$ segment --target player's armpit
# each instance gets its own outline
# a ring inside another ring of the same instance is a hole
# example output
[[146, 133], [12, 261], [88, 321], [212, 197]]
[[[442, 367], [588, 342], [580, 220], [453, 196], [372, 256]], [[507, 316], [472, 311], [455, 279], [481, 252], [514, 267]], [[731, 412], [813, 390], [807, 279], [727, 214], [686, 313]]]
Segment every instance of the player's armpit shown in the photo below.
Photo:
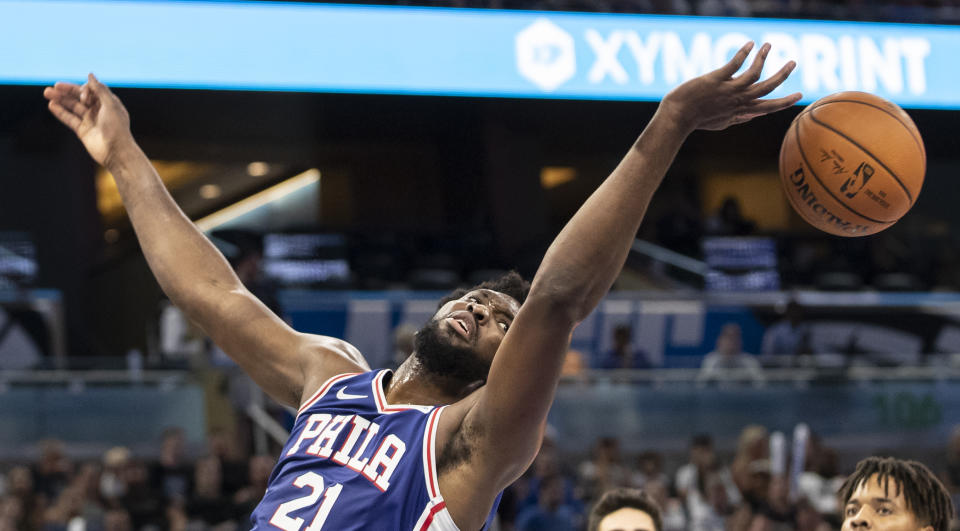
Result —
[[448, 407], [440, 418], [438, 444], [458, 444], [466, 446], [465, 457], [457, 466], [456, 473], [440, 478], [441, 490], [451, 514], [460, 526], [471, 525], [486, 515], [469, 496], [493, 497], [523, 473], [533, 460], [540, 448], [544, 423], [554, 396], [569, 338], [575, 323], [567, 301], [544, 297], [531, 293], [514, 320], [495, 355], [486, 384], [470, 396]]

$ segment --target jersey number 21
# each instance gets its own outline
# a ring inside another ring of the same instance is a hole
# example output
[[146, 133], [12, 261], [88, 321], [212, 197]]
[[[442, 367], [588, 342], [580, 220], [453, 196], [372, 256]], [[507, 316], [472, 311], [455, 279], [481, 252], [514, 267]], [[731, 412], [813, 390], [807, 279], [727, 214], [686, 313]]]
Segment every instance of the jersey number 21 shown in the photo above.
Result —
[[311, 522], [305, 531], [320, 531], [329, 514], [332, 507], [343, 488], [343, 484], [335, 484], [325, 490], [323, 477], [313, 472], [308, 472], [296, 478], [293, 484], [299, 488], [310, 488], [310, 493], [305, 496], [291, 500], [280, 505], [270, 520], [270, 524], [286, 531], [300, 531], [305, 520], [299, 517], [295, 518], [290, 517], [289, 513], [306, 507], [313, 506], [322, 494], [324, 498]]

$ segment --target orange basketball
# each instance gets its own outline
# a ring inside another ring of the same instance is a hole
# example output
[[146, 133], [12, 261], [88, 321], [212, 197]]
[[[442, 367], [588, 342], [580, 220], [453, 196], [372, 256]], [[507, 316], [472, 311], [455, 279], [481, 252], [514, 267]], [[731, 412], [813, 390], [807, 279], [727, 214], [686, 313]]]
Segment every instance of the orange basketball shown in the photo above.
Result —
[[813, 102], [795, 118], [788, 130], [781, 147], [779, 166], [783, 188], [795, 210], [812, 225], [831, 234], [850, 237], [873, 234], [891, 226], [911, 208], [920, 192], [926, 168], [926, 156], [922, 139], [913, 121], [899, 106], [875, 95], [861, 92], [840, 92]]

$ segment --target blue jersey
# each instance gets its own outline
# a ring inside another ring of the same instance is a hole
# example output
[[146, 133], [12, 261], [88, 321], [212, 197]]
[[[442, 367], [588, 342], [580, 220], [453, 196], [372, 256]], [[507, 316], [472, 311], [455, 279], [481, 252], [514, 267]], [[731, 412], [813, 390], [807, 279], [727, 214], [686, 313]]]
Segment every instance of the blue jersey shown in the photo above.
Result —
[[457, 530], [439, 491], [436, 464], [436, 437], [438, 420], [445, 407], [388, 404], [383, 391], [383, 380], [389, 370], [337, 375], [326, 382], [315, 394], [300, 407], [292, 432], [272, 473], [263, 499], [251, 516], [254, 529], [281, 529], [289, 531], [350, 530], [378, 530], [447, 531]]

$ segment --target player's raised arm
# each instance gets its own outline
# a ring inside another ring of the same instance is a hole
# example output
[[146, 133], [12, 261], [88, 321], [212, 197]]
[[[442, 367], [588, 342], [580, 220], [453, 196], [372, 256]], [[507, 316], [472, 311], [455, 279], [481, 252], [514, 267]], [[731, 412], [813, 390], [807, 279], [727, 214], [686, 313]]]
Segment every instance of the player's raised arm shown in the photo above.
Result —
[[258, 383], [268, 393], [282, 403], [298, 406], [303, 395], [328, 377], [340, 373], [368, 369], [366, 363], [356, 349], [341, 340], [297, 333], [275, 315], [243, 286], [225, 259], [177, 206], [146, 156], [136, 143], [130, 131], [128, 113], [118, 98], [91, 74], [86, 84], [59, 83], [44, 90], [51, 112], [77, 135], [93, 158], [112, 173], [148, 263], [164, 292]]
[[[780, 85], [794, 68], [792, 61], [766, 81], [758, 82], [770, 46], [762, 46], [754, 62], [741, 76], [735, 76], [753, 45], [746, 44], [727, 65], [715, 71], [682, 84], [665, 97], [654, 116], [619, 165], [582, 206], [551, 244], [532, 282], [530, 293], [504, 338], [492, 363], [487, 382], [470, 404], [463, 421], [463, 431], [477, 435], [476, 481], [486, 480], [502, 489], [526, 468], [539, 448], [541, 430], [551, 404], [572, 329], [594, 309], [619, 274], [650, 200], [685, 138], [696, 129], [716, 130], [788, 107], [799, 101], [799, 94], [768, 100], [760, 99]], [[455, 518], [460, 507], [450, 507]]]

